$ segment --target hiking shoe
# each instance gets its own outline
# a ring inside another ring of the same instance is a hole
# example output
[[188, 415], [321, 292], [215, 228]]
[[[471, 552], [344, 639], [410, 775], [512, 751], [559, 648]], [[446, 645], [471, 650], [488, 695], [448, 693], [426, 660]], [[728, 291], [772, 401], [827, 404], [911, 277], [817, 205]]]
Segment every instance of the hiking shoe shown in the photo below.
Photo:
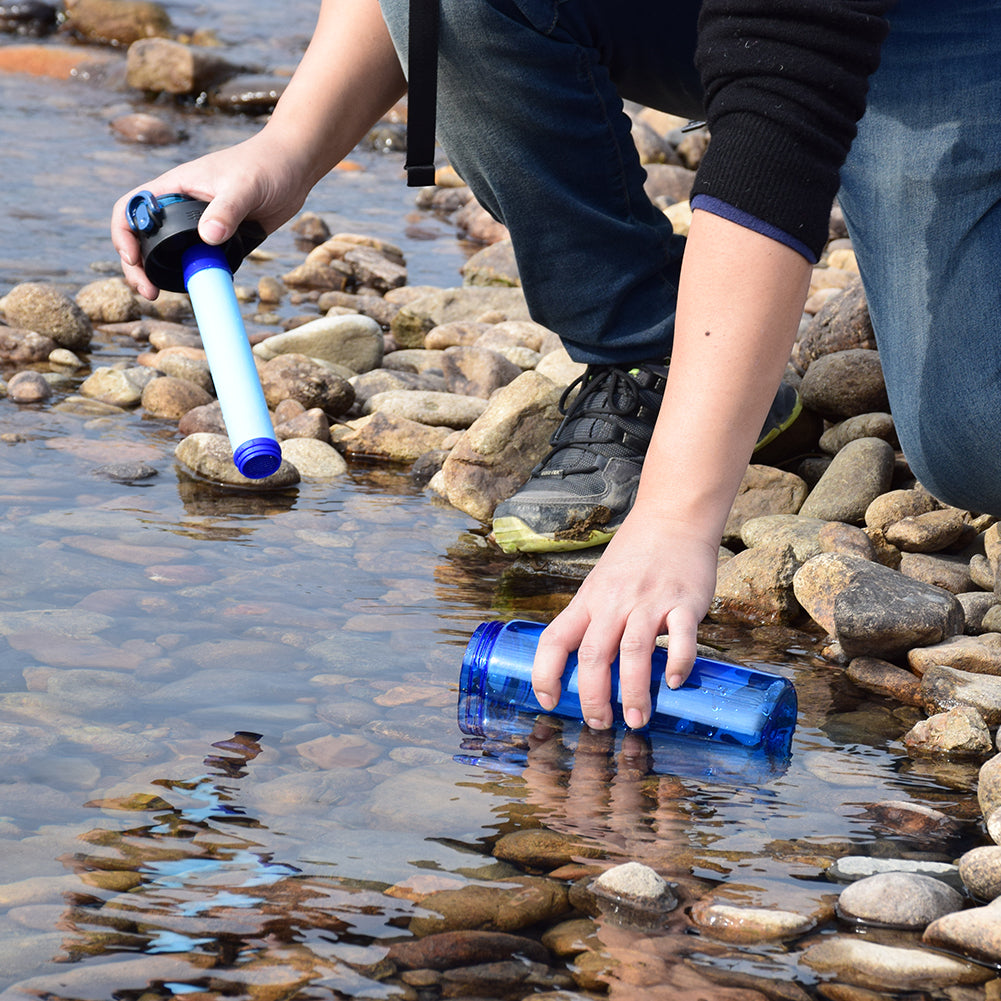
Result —
[[[565, 419], [549, 441], [553, 449], [531, 472], [530, 479], [517, 493], [499, 505], [494, 512], [493, 535], [503, 551], [562, 551], [591, 547], [608, 541], [623, 521], [634, 500], [642, 466], [662, 400], [668, 371], [666, 364], [644, 363], [636, 365], [592, 365], [564, 391], [559, 404]], [[568, 401], [576, 388], [577, 394], [568, 406]]]
[[[555, 552], [587, 548], [608, 542], [632, 507], [646, 453], [664, 393], [668, 369], [665, 363], [643, 363], [631, 366], [592, 365], [564, 391], [559, 406], [565, 418], [551, 439], [552, 450], [533, 470], [528, 481], [519, 491], [496, 507], [493, 520], [493, 537], [504, 552]], [[755, 451], [770, 444], [797, 420], [802, 406], [796, 389], [782, 383], [762, 429]], [[575, 389], [579, 390], [571, 404], [566, 404]]]

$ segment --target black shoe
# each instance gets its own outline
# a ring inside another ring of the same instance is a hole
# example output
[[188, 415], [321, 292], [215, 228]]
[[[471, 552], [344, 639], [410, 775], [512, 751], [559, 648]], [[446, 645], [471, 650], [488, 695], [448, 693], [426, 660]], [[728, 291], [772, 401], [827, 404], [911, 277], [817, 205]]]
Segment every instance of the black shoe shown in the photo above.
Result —
[[[664, 392], [668, 369], [663, 363], [643, 363], [632, 366], [593, 365], [564, 391], [559, 407], [566, 417], [551, 439], [552, 450], [533, 470], [527, 483], [515, 494], [497, 506], [493, 520], [493, 537], [504, 552], [553, 552], [587, 548], [609, 542], [633, 505], [642, 467]], [[770, 443], [796, 421], [802, 406], [796, 390], [782, 383], [762, 430], [755, 451]], [[576, 387], [580, 390], [568, 408], [565, 403]]]
[[[564, 391], [559, 408], [566, 417], [551, 439], [552, 450], [533, 470], [527, 483], [512, 497], [498, 505], [493, 518], [493, 536], [503, 551], [564, 551], [594, 546], [608, 541], [625, 518], [634, 500], [642, 465], [664, 393], [668, 368], [659, 362], [626, 366], [592, 365]], [[566, 400], [580, 387], [569, 408]]]

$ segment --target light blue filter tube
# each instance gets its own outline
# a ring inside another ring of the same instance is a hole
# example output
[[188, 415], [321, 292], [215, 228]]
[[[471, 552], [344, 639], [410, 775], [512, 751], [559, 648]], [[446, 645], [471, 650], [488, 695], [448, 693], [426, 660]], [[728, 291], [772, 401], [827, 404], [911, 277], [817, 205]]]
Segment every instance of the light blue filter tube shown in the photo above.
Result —
[[218, 247], [198, 244], [185, 251], [182, 260], [185, 286], [192, 305], [234, 455], [234, 462], [241, 474], [252, 479], [264, 478], [275, 472], [281, 464], [281, 450], [276, 438], [233, 286], [232, 274], [223, 251]]

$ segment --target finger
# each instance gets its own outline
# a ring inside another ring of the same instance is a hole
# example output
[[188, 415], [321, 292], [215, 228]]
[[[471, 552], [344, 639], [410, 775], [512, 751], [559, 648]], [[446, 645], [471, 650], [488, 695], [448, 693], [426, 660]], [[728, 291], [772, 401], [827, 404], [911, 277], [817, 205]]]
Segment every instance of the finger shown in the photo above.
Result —
[[599, 730], [611, 727], [613, 720], [613, 713], [610, 701], [611, 695], [611, 665], [618, 653], [619, 634], [598, 624], [592, 619], [581, 641], [577, 651], [578, 668], [577, 681], [583, 719], [590, 728]]
[[668, 686], [674, 690], [683, 684], [691, 672], [697, 652], [697, 637], [698, 619], [686, 609], [678, 607], [672, 610], [667, 617], [667, 622], [669, 638], [668, 653], [665, 675]]
[[649, 623], [644, 626], [637, 626], [637, 617], [633, 616], [628, 622], [619, 645], [620, 695], [625, 722], [632, 729], [642, 728], [649, 720], [651, 708], [651, 659], [659, 624]]
[[545, 628], [540, 636], [533, 663], [532, 682], [534, 693], [540, 704], [548, 711], [553, 709], [562, 695], [561, 681], [569, 655], [575, 650], [586, 627], [586, 620], [579, 624], [574, 604], [571, 604]]

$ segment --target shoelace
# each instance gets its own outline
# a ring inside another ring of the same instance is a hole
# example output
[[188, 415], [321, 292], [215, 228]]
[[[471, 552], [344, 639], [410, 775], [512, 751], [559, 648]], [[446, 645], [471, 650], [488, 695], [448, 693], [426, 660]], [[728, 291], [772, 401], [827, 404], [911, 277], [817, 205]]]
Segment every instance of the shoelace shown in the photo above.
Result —
[[[562, 393], [559, 403], [559, 410], [566, 418], [550, 439], [551, 451], [541, 465], [546, 466], [556, 454], [564, 449], [575, 448], [594, 453], [593, 445], [609, 445], [608, 438], [593, 436], [597, 421], [604, 418], [621, 418], [635, 415], [642, 403], [641, 392], [643, 388], [630, 370], [606, 366], [588, 366], [584, 373], [572, 382]], [[568, 407], [567, 402], [574, 390], [579, 388], [579, 394]], [[606, 393], [602, 403], [594, 402], [598, 393]], [[574, 472], [593, 471], [596, 467], [589, 469], [575, 467]]]

